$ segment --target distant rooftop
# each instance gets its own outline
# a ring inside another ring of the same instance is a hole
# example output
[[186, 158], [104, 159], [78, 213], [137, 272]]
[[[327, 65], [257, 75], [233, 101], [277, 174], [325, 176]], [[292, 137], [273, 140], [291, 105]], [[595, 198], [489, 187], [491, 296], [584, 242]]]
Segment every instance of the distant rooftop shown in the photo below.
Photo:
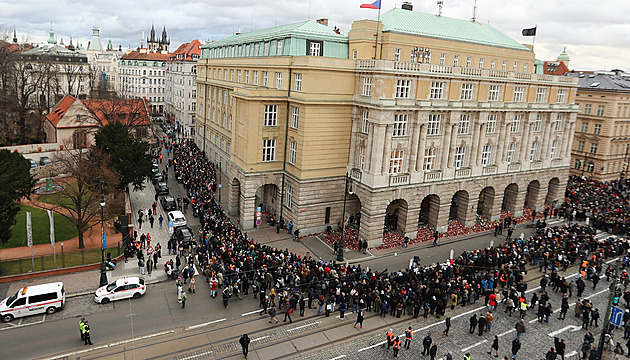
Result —
[[579, 89], [609, 90], [626, 91], [630, 91], [630, 75], [623, 72], [612, 73], [579, 73], [575, 72], [573, 73], [567, 73], [566, 76], [577, 77], [578, 81]]

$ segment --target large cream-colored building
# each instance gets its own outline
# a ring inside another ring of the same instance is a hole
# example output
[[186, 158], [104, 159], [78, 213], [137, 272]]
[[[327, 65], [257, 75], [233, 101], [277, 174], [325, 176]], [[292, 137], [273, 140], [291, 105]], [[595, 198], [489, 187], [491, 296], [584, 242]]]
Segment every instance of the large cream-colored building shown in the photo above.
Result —
[[588, 176], [601, 181], [608, 181], [627, 177], [630, 143], [630, 76], [620, 71], [614, 72], [580, 73], [571, 73], [566, 75], [579, 79], [579, 86], [575, 101], [580, 107], [572, 152], [571, 175]]
[[502, 209], [520, 217], [525, 205], [537, 209], [562, 198], [569, 171], [571, 142], [577, 111], [574, 102], [577, 80], [534, 73], [534, 52], [488, 25], [398, 9], [394, 9], [381, 15], [380, 22], [372, 20], [355, 21], [347, 36], [328, 28], [327, 21], [308, 21], [229, 37], [203, 46], [198, 68], [198, 103], [196, 143], [229, 175], [222, 185], [230, 187], [229, 212], [237, 215], [244, 230], [254, 227], [257, 206], [293, 222], [304, 234], [322, 231], [329, 225], [334, 227], [342, 218], [345, 182], [351, 182], [345, 218], [360, 219], [359, 236], [375, 247], [382, 242], [384, 227], [415, 237], [420, 226], [446, 232], [450, 220], [473, 226], [477, 214], [496, 221]]

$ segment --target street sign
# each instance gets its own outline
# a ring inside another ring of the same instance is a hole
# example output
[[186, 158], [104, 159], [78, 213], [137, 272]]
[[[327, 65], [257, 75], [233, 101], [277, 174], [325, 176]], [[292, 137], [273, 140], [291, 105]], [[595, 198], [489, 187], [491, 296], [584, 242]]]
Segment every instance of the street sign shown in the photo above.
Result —
[[262, 222], [261, 219], [257, 219], [256, 221], [256, 225], [259, 225], [257, 226], [261, 225]]
[[218, 189], [221, 189], [222, 188], [222, 184], [218, 184]]
[[256, 215], [259, 219], [262, 215], [262, 214], [259, 210], [256, 214]]
[[612, 324], [616, 326], [621, 326], [624, 311], [618, 307], [613, 306], [611, 311], [610, 322]]
[[103, 237], [102, 241], [103, 249], [107, 249], [107, 244], [106, 235], [107, 234], [103, 233]]

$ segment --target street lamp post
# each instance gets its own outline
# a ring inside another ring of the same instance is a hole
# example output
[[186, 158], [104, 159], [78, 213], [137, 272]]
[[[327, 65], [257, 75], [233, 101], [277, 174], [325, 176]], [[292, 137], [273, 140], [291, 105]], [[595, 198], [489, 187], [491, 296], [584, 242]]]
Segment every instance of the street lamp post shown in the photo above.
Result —
[[352, 189], [348, 187], [351, 186], [352, 179], [349, 176], [347, 172], [345, 176], [344, 199], [343, 203], [342, 222], [342, 232], [340, 242], [337, 253], [337, 261], [339, 262], [343, 261], [344, 257], [344, 253], [345, 231], [347, 221], [345, 217], [347, 197], [348, 193], [352, 194]]
[[100, 286], [105, 286], [108, 284], [106, 267], [104, 253], [105, 247], [104, 220], [104, 208], [106, 204], [105, 201], [103, 189], [103, 180], [100, 181], [101, 193], [101, 198], [100, 202], [101, 210], [101, 255], [100, 282]]
[[615, 295], [619, 273], [620, 264], [619, 261], [616, 261], [614, 266], [615, 270], [613, 281], [611, 282], [610, 289], [609, 297], [606, 309], [606, 312], [603, 321], [602, 328], [598, 345], [598, 350], [597, 348], [600, 360], [602, 357], [604, 348], [605, 336], [608, 331], [610, 323], [610, 318], [613, 301]]

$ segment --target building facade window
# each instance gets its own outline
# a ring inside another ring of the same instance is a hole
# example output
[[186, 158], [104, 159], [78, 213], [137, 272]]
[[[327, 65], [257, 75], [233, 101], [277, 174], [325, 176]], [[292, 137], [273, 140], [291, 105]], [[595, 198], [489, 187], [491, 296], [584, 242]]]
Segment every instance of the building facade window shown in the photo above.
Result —
[[536, 141], [532, 143], [530, 150], [530, 162], [537, 160], [537, 158], [538, 142]]
[[293, 187], [289, 184], [287, 184], [285, 206], [290, 209], [292, 207]]
[[563, 119], [563, 115], [562, 114], [558, 114], [556, 120], [554, 124], [554, 131], [556, 131], [557, 132], [562, 130]]
[[594, 127], [594, 133], [595, 135], [599, 135], [601, 132], [601, 124], [595, 124]]
[[250, 80], [250, 72], [249, 70], [245, 70], [245, 83], [248, 84], [249, 84]]
[[407, 132], [408, 114], [395, 114], [394, 117], [393, 132], [393, 136], [396, 137], [406, 136]]
[[280, 72], [276, 72], [276, 89], [279, 90], [282, 88], [282, 73]]
[[278, 105], [265, 105], [265, 109], [264, 124], [266, 126], [277, 126], [277, 117]]
[[372, 84], [372, 78], [364, 77], [362, 83], [362, 95], [365, 96], [371, 96]]
[[590, 114], [591, 112], [591, 104], [585, 104], [584, 110], [584, 114]]
[[456, 169], [464, 167], [465, 165], [466, 147], [462, 146], [457, 146], [455, 148], [453, 165]]
[[294, 129], [298, 129], [299, 119], [299, 107], [295, 106], [292, 106], [291, 109], [292, 109], [291, 122], [291, 128]]
[[488, 101], [499, 101], [500, 96], [501, 86], [499, 85], [490, 85], [489, 90], [488, 97]]
[[400, 48], [396, 48], [395, 50], [394, 57], [394, 61], [400, 61]]
[[595, 154], [597, 153], [597, 149], [598, 145], [597, 143], [592, 143], [591, 146], [590, 153]]
[[516, 133], [520, 132], [521, 125], [521, 121], [522, 115], [520, 114], [516, 114], [515, 113], [514, 118], [510, 126], [510, 132], [512, 133]]
[[460, 116], [460, 120], [458, 128], [458, 134], [462, 135], [466, 135], [470, 133], [471, 114], [461, 114]]
[[479, 69], [483, 69], [484, 67], [484, 59], [482, 56], [479, 60]]
[[577, 150], [580, 152], [583, 152], [584, 150], [585, 145], [585, 141], [580, 140], [579, 142], [578, 140], [578, 146]]
[[492, 134], [496, 133], [497, 125], [497, 121], [498, 115], [496, 114], [489, 114], [488, 116], [488, 120], [486, 126], [486, 134]]
[[398, 98], [408, 98], [410, 93], [410, 83], [411, 81], [407, 79], [399, 79], [397, 80], [395, 97]]
[[550, 157], [551, 159], [555, 159], [557, 154], [558, 142], [557, 140], [553, 140], [551, 146], [550, 153]]
[[310, 42], [310, 46], [309, 53], [310, 56], [321, 56], [321, 43], [319, 42]]
[[264, 71], [263, 74], [263, 85], [264, 87], [268, 87], [268, 71]]
[[513, 101], [516, 102], [523, 102], [524, 97], [525, 87], [521, 86], [516, 86], [514, 89], [514, 96]]
[[441, 114], [430, 114], [429, 117], [427, 129], [427, 135], [439, 135], [440, 133]]
[[467, 57], [466, 67], [470, 68], [472, 65], [472, 57], [470, 56]]
[[538, 103], [544, 103], [546, 102], [547, 92], [547, 88], [539, 88], [541, 87], [537, 88], [535, 102]]
[[598, 105], [597, 114], [597, 116], [603, 116], [604, 114], [605, 106], [603, 105]]
[[436, 157], [437, 149], [433, 147], [429, 148], [426, 148], [425, 151], [423, 165], [423, 170], [427, 171], [431, 171], [435, 170]]
[[588, 132], [588, 122], [582, 122], [581, 127], [581, 132], [586, 133]]
[[253, 71], [253, 83], [254, 85], [258, 85], [258, 71]]
[[474, 84], [470, 83], [463, 83], [461, 86], [460, 100], [472, 100], [473, 91], [474, 87]]
[[566, 103], [566, 89], [558, 89], [556, 99], [556, 103]]
[[301, 90], [302, 74], [301, 73], [297, 73], [295, 74], [294, 91], [298, 92], [302, 91]]
[[440, 57], [440, 61], [439, 64], [441, 65], [445, 65], [446, 55], [445, 53], [441, 53]]
[[481, 160], [481, 165], [484, 166], [488, 166], [491, 162], [493, 147], [492, 145], [484, 145], [482, 149]]
[[506, 155], [506, 162], [508, 163], [512, 163], [515, 161], [516, 157], [516, 143], [510, 143], [508, 146], [507, 152]]
[[535, 132], [541, 132], [542, 130], [542, 125], [543, 115], [541, 114], [537, 114], [536, 116], [536, 120], [533, 122], [532, 127], [532, 131]]
[[390, 152], [389, 170], [389, 174], [393, 175], [398, 174], [402, 172], [402, 166], [404, 158], [404, 151], [402, 150], [394, 150]]
[[361, 132], [365, 134], [368, 134], [369, 132], [369, 112], [367, 111], [363, 111], [362, 114], [362, 119]]
[[276, 140], [274, 139], [263, 139], [263, 154], [262, 161], [265, 162], [270, 162], [275, 161], [275, 152]]
[[453, 65], [454, 67], [458, 67], [459, 65], [459, 55], [454, 55], [453, 61]]
[[358, 155], [359, 163], [359, 167], [361, 170], [365, 170], [366, 158], [366, 151], [367, 147], [365, 146], [360, 146], [359, 149], [359, 157]]
[[296, 161], [297, 151], [297, 142], [294, 141], [290, 141], [289, 152], [288, 163], [292, 165], [295, 165]]
[[444, 82], [433, 82], [431, 83], [430, 94], [430, 99], [441, 99], [443, 98], [444, 90]]

